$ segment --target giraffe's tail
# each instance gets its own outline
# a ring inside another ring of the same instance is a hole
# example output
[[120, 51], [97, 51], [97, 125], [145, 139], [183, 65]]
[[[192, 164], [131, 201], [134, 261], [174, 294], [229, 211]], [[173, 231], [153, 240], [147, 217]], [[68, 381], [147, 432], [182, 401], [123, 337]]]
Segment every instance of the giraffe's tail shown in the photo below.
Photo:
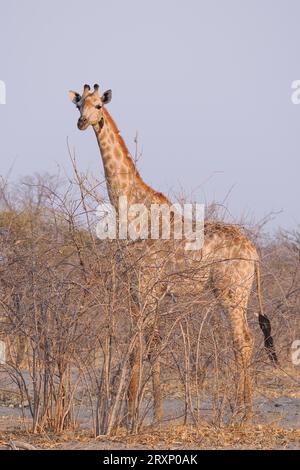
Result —
[[269, 318], [264, 314], [262, 298], [261, 287], [260, 266], [259, 261], [255, 261], [255, 266], [257, 285], [257, 292], [259, 304], [260, 313], [258, 315], [259, 325], [264, 335], [264, 345], [270, 359], [273, 364], [278, 364], [278, 358], [275, 349], [274, 342], [273, 338], [271, 334], [271, 324]]

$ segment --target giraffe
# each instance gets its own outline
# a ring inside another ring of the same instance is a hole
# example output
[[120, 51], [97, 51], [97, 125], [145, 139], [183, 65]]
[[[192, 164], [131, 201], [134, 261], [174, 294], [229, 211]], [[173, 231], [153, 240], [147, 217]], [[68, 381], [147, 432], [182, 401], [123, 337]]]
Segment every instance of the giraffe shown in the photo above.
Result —
[[[193, 275], [185, 282], [185, 292], [195, 288], [201, 290], [207, 286], [211, 288], [228, 317], [231, 330], [239, 377], [238, 384], [238, 402], [246, 417], [251, 415], [252, 392], [250, 368], [253, 345], [253, 336], [249, 328], [246, 314], [248, 302], [254, 278], [257, 282], [257, 292], [260, 311], [258, 315], [259, 323], [264, 335], [264, 344], [269, 357], [273, 364], [278, 363], [271, 332], [271, 324], [263, 309], [260, 282], [260, 260], [255, 246], [237, 226], [221, 223], [205, 222], [203, 247], [188, 258], [180, 245], [166, 262], [158, 264], [157, 260], [160, 256], [160, 250], [153, 250], [153, 242], [147, 240], [142, 248], [147, 260], [147, 268], [142, 271], [142, 279], [137, 289], [133, 285], [133, 291], [138, 292], [138, 296], [133, 296], [133, 302], [138, 306], [149, 277], [149, 270], [152, 274], [159, 270], [169, 281], [161, 283], [159, 295], [170, 289], [170, 275], [188, 267], [190, 273], [195, 269], [201, 276]], [[80, 130], [86, 130], [90, 125], [94, 129], [103, 162], [109, 199], [117, 210], [117, 201], [120, 196], [126, 196], [129, 205], [142, 202], [149, 208], [151, 204], [171, 204], [168, 198], [145, 183], [139, 173], [113, 119], [106, 108], [112, 97], [111, 89], [101, 95], [99, 91], [99, 85], [95, 84], [93, 92], [88, 84], [84, 86], [82, 95], [73, 91], [69, 91], [69, 97], [79, 110], [80, 114], [77, 125]], [[159, 423], [163, 413], [160, 378], [160, 359], [152, 354], [152, 381], [154, 401], [154, 421]], [[133, 409], [137, 394], [139, 375], [139, 361], [138, 352], [136, 348], [131, 357], [131, 378], [129, 388], [129, 409]], [[182, 287], [173, 283], [171, 287], [171, 294], [177, 296], [183, 295]], [[153, 327], [155, 332], [153, 344], [159, 343], [159, 334], [156, 330], [158, 324], [154, 323]]]

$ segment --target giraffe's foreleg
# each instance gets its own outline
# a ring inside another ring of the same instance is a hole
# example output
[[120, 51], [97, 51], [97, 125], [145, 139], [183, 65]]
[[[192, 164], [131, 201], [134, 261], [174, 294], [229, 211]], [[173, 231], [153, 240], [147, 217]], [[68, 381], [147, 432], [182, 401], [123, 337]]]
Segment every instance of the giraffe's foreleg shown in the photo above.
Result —
[[154, 423], [158, 424], [161, 422], [163, 415], [163, 403], [161, 385], [161, 365], [160, 356], [161, 340], [160, 336], [158, 319], [156, 318], [154, 322], [151, 326], [151, 328], [148, 328], [145, 335], [148, 351], [148, 356], [151, 366], [152, 385], [153, 389], [154, 411]]
[[160, 423], [162, 419], [163, 415], [163, 405], [161, 387], [161, 371], [160, 358], [158, 357], [152, 364], [152, 383], [153, 387], [154, 409], [154, 422], [156, 423]]
[[130, 378], [128, 390], [128, 414], [130, 426], [133, 429], [137, 425], [138, 411], [138, 398], [140, 378], [140, 349], [139, 345], [136, 345], [133, 350], [130, 356]]
[[17, 345], [16, 362], [16, 366], [17, 368], [25, 366], [25, 358], [26, 350], [28, 346], [28, 342], [27, 338], [23, 335], [22, 336], [20, 335], [17, 340]]

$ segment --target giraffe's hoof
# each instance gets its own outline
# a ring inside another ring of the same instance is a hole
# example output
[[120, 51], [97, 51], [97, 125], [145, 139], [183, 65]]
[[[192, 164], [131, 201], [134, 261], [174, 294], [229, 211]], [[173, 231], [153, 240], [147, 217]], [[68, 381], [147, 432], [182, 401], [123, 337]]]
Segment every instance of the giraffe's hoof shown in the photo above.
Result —
[[154, 414], [151, 421], [151, 426], [156, 428], [157, 429], [161, 429], [162, 425], [163, 418], [163, 414], [161, 412], [157, 413], [159, 414], [155, 413]]
[[253, 412], [252, 407], [246, 407], [245, 410], [243, 418], [243, 422], [247, 424], [248, 424], [252, 421], [253, 417]]
[[253, 415], [252, 406], [248, 405], [239, 405], [234, 412], [232, 420], [233, 424], [240, 425], [246, 424], [251, 422]]

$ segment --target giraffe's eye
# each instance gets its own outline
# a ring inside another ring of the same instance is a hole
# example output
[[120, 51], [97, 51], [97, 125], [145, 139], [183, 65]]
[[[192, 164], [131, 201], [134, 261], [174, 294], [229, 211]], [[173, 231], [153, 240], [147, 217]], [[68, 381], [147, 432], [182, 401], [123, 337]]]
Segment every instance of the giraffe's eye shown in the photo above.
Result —
[[97, 110], [98, 109], [101, 109], [103, 107], [99, 104], [95, 106]]

